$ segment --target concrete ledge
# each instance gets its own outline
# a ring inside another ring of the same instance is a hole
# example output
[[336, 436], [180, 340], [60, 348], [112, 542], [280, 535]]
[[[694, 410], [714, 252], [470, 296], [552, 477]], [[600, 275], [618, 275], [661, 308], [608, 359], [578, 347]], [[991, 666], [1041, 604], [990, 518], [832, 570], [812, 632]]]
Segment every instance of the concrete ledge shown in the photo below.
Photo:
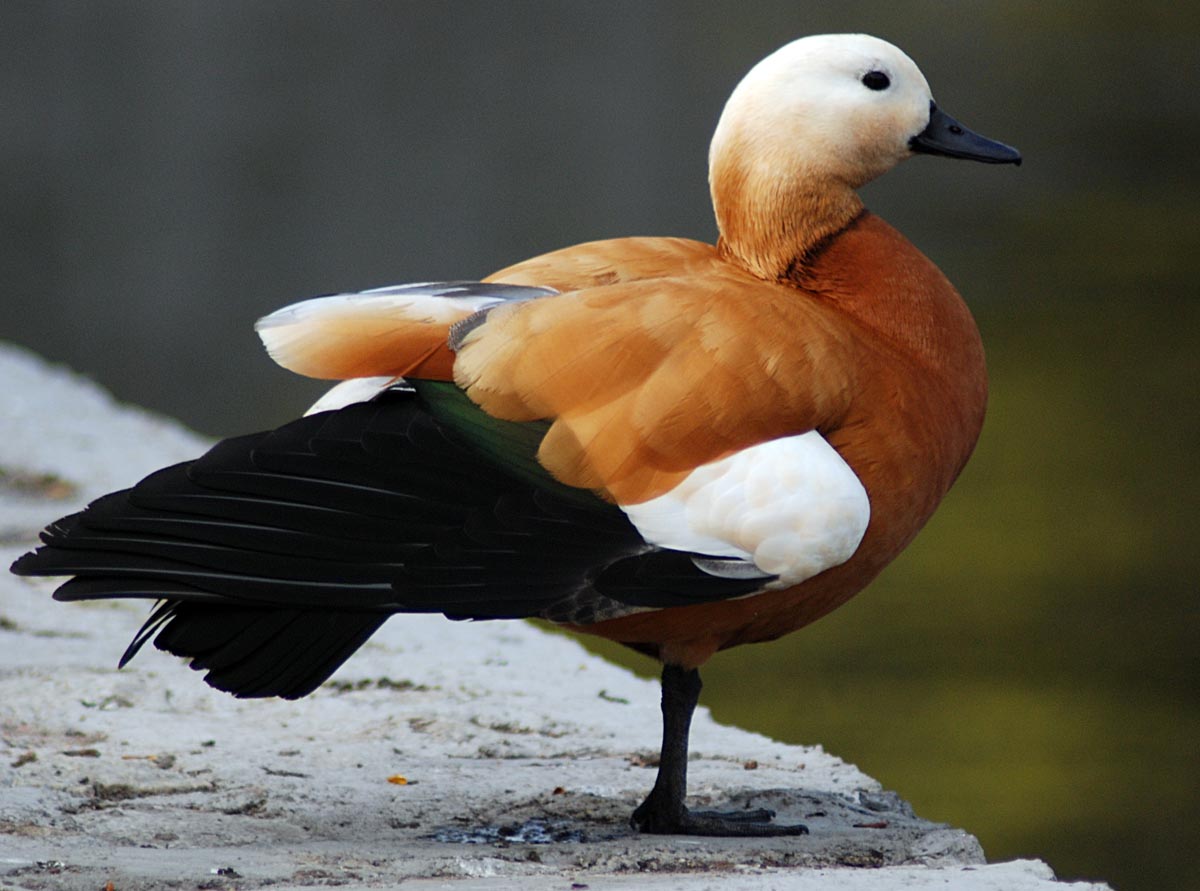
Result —
[[[1033, 889], [1058, 885], [1046, 865], [1030, 861], [986, 865], [978, 842], [965, 831], [927, 822], [854, 767], [818, 749], [789, 746], [715, 722], [700, 709], [693, 728], [690, 790], [694, 801], [772, 807], [783, 820], [806, 821], [813, 834], [797, 839], [693, 839], [638, 836], [625, 821], [649, 786], [660, 727], [657, 687], [586, 653], [576, 642], [518, 623], [455, 624], [436, 617], [394, 618], [320, 691], [301, 702], [240, 701], [211, 690], [177, 660], [150, 649], [119, 673], [114, 662], [147, 612], [142, 603], [54, 604], [48, 597], [51, 584], [0, 575], [0, 885], [26, 888], [220, 888], [403, 887], [419, 889], [707, 888], [718, 878], [723, 889]], [[207, 444], [172, 423], [119, 405], [92, 385], [15, 348], [0, 346], [0, 560], [4, 566], [32, 544], [41, 525], [162, 465], [197, 455]]]

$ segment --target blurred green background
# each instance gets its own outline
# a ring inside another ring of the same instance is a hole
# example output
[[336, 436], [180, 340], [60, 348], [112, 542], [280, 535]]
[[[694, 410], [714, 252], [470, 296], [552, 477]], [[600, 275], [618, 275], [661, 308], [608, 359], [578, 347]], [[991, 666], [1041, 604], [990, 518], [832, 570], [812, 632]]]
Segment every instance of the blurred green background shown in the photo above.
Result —
[[0, 334], [93, 376], [123, 398], [179, 417], [203, 432], [220, 436], [285, 422], [321, 389], [278, 370], [261, 354], [250, 327], [256, 317], [302, 296], [396, 282], [479, 276], [517, 259], [573, 242], [633, 233], [713, 237], [705, 178], [706, 143], [728, 91], [756, 60], [796, 35], [861, 30], [895, 41], [920, 63], [943, 107], [969, 125], [1026, 152], [1020, 170], [918, 158], [866, 189], [867, 202], [937, 261], [969, 300], [988, 342], [994, 396], [975, 460], [919, 541], [866, 594], [788, 640], [720, 655], [706, 672], [705, 701], [718, 717], [789, 741], [823, 744], [914, 801], [920, 813], [976, 832], [992, 859], [1042, 856], [1063, 876], [1104, 878], [1121, 888], [1194, 889], [1200, 737], [1197, 511], [1200, 119], [1200, 7], [1169, 3], [924, 2], [394, 3], [121, 1], [0, 6], [0, 275]]

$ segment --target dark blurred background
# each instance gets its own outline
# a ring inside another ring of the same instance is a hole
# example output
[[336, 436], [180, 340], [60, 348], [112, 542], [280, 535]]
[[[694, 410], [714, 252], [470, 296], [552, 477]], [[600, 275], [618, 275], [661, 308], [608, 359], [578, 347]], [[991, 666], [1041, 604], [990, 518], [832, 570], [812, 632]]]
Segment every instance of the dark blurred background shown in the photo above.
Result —
[[[1198, 783], [1197, 444], [1200, 116], [1197, 70], [1200, 6], [1168, 3], [910, 2], [339, 3], [335, 2], [143, 2], [7, 4], [0, 7], [0, 263], [0, 335], [91, 375], [123, 399], [171, 414], [214, 437], [277, 424], [300, 412], [322, 387], [290, 377], [264, 357], [250, 327], [256, 317], [305, 295], [405, 281], [477, 277], [520, 258], [579, 241], [636, 233], [713, 237], [705, 176], [707, 141], [728, 92], [755, 60], [803, 33], [862, 30], [895, 41], [920, 63], [943, 107], [971, 126], [1026, 152], [1019, 170], [920, 157], [865, 190], [868, 203], [937, 261], [972, 304], [989, 347], [994, 396], [976, 459], [918, 543], [863, 596], [798, 636], [717, 657], [707, 672], [705, 700], [717, 717], [791, 741], [823, 744], [914, 801], [920, 813], [976, 832], [991, 857], [1042, 856], [1063, 876], [1105, 878], [1121, 888], [1194, 889]], [[650, 663], [620, 656], [645, 673]]]

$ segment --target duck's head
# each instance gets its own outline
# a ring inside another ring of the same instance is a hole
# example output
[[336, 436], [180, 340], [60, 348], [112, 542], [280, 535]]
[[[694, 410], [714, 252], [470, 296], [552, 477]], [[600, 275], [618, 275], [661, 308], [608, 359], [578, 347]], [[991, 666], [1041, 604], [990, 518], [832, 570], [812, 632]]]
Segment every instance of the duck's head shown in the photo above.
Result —
[[[862, 34], [810, 36], [790, 43], [758, 63], [733, 91], [718, 124], [710, 152], [710, 177], [717, 218], [725, 245], [757, 272], [771, 275], [781, 260], [792, 260], [843, 226], [862, 209], [854, 190], [918, 152], [997, 163], [1020, 163], [1020, 154], [1014, 149], [971, 132], [940, 110], [934, 103], [929, 85], [914, 61], [891, 43]], [[772, 233], [785, 233], [790, 244], [759, 244]], [[790, 256], [764, 256], [782, 251]]]

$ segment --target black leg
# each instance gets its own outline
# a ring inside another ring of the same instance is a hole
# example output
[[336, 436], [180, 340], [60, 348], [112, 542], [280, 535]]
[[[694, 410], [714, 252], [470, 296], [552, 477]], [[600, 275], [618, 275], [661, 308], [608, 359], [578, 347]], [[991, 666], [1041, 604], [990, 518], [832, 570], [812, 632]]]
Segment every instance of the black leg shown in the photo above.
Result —
[[646, 833], [721, 836], [768, 836], [805, 834], [809, 831], [802, 825], [774, 825], [769, 822], [775, 814], [766, 810], [724, 812], [690, 811], [684, 806], [687, 778], [688, 743], [691, 719], [698, 700], [702, 685], [698, 670], [686, 670], [669, 664], [664, 666], [662, 677], [663, 738], [659, 770], [654, 787], [645, 800], [633, 813], [631, 823], [635, 829]]

